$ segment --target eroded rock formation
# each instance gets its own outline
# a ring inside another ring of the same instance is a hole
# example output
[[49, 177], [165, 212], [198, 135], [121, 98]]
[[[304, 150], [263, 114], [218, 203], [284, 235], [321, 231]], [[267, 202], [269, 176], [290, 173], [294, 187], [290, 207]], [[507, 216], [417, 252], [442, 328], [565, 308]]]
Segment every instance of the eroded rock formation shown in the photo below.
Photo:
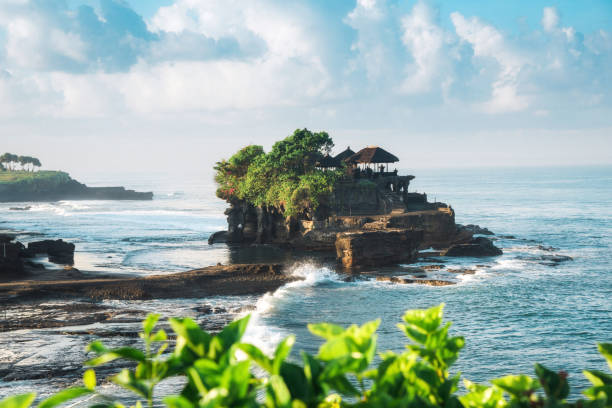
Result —
[[445, 203], [428, 203], [426, 194], [408, 193], [407, 186], [412, 176], [393, 176], [389, 178], [382, 177], [372, 180], [343, 181], [335, 188], [329, 201], [315, 211], [308, 212], [299, 217], [285, 217], [280, 209], [273, 207], [256, 207], [243, 201], [232, 202], [226, 212], [228, 224], [228, 232], [220, 232], [210, 236], [209, 243], [224, 242], [235, 244], [273, 244], [307, 250], [336, 251], [339, 261], [348, 267], [391, 264], [411, 261], [415, 250], [433, 248], [444, 251], [452, 247], [449, 256], [458, 256], [461, 251], [494, 255], [502, 252], [493, 245], [487, 246], [481, 241], [471, 242], [474, 234], [491, 232], [478, 226], [463, 227], [455, 223], [455, 211]]
[[345, 268], [352, 268], [364, 266], [374, 266], [384, 264], [410, 262], [416, 259], [417, 250], [422, 240], [423, 234], [423, 230], [393, 229], [387, 229], [383, 230], [343, 232], [337, 234], [335, 245], [337, 258]]

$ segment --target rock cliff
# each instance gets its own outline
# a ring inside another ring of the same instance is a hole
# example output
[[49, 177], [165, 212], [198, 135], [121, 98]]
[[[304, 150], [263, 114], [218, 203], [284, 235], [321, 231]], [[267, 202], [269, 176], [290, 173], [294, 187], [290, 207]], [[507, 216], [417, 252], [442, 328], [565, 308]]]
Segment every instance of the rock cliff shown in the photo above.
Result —
[[390, 178], [381, 177], [373, 181], [369, 180], [342, 181], [334, 190], [330, 199], [322, 210], [300, 217], [285, 217], [280, 209], [272, 207], [257, 207], [243, 201], [233, 201], [226, 211], [228, 226], [227, 232], [211, 236], [209, 243], [222, 242], [233, 244], [273, 244], [299, 249], [336, 252], [338, 260], [347, 268], [408, 262], [414, 259], [415, 252], [420, 249], [434, 248], [445, 251], [450, 247], [449, 255], [459, 254], [463, 247], [466, 256], [479, 251], [492, 255], [497, 254], [492, 243], [490, 247], [480, 242], [471, 242], [474, 233], [478, 233], [473, 226], [466, 228], [455, 224], [455, 211], [445, 203], [429, 203], [425, 194], [407, 193], [408, 183], [412, 176], [394, 176]]
[[37, 178], [37, 172], [22, 179], [17, 178], [15, 181], [0, 183], [0, 202], [50, 201], [67, 200], [150, 200], [154, 197], [152, 192], [139, 192], [121, 187], [89, 187], [69, 177], [68, 174], [61, 172], [39, 172], [46, 173]]

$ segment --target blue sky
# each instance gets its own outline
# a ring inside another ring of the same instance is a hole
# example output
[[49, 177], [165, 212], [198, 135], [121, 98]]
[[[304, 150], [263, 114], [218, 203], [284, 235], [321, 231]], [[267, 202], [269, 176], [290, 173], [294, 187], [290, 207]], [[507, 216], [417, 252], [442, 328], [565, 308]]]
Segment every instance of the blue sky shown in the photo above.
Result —
[[612, 164], [612, 2], [608, 0], [556, 1], [302, 0], [5, 0], [0, 5], [0, 143], [16, 153], [42, 156], [49, 167], [102, 169], [110, 163], [117, 169], [175, 169], [173, 162], [187, 159], [206, 172], [214, 161], [248, 143], [268, 145], [299, 127], [329, 131], [340, 147], [379, 144], [399, 154], [405, 168], [513, 165]]

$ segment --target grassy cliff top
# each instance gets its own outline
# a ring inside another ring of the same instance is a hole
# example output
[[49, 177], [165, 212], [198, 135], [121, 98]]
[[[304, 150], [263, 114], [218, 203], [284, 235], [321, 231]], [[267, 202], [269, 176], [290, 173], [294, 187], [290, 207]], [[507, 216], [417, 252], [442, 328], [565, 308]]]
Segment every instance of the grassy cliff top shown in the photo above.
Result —
[[25, 171], [0, 171], [0, 184], [6, 184], [27, 183], [31, 182], [56, 183], [66, 182], [70, 180], [70, 176], [67, 173], [59, 171], [39, 171], [35, 172]]

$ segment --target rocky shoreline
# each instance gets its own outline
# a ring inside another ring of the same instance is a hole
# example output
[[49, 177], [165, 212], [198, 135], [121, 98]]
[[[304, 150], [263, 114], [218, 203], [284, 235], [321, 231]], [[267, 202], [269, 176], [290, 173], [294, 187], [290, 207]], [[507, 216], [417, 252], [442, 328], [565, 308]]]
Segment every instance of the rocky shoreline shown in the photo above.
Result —
[[61, 271], [45, 271], [45, 280], [16, 280], [0, 283], [0, 304], [6, 304], [33, 301], [68, 300], [86, 300], [90, 301], [111, 300], [133, 300], [191, 298], [201, 298], [216, 296], [264, 294], [298, 278], [284, 274], [284, 266], [276, 264], [235, 264], [233, 265], [220, 265], [184, 272], [161, 275], [154, 275], [143, 277], [115, 277], [107, 275], [86, 275], [77, 271], [77, 275], [67, 276]]

